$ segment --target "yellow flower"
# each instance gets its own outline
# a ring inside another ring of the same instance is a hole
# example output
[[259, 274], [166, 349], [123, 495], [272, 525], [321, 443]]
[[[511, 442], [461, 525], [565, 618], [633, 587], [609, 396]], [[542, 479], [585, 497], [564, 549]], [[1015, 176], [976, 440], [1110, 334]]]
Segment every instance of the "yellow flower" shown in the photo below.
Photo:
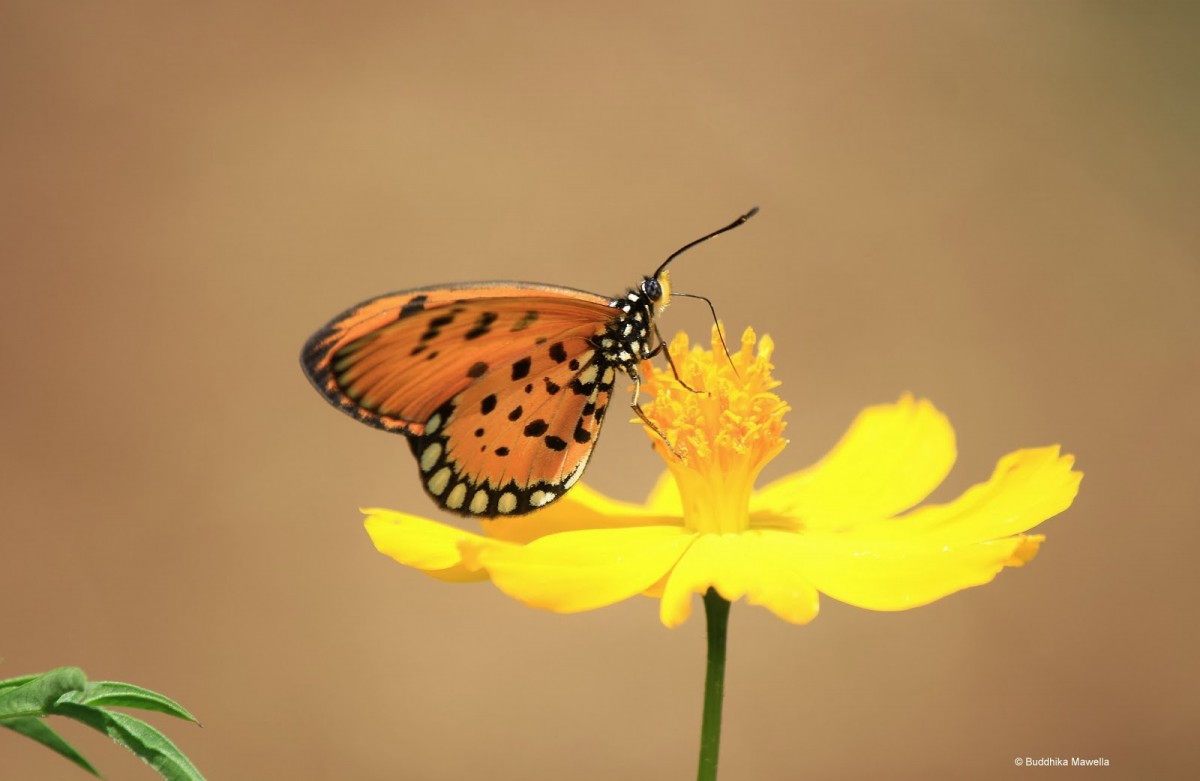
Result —
[[1072, 504], [1082, 475], [1072, 470], [1073, 457], [1061, 455], [1058, 446], [1020, 450], [1002, 457], [989, 481], [974, 486], [951, 503], [913, 508], [944, 480], [956, 456], [954, 430], [932, 403], [905, 395], [897, 403], [871, 407], [861, 412], [834, 449], [815, 465], [754, 490], [759, 471], [787, 445], [782, 436], [787, 405], [773, 392], [770, 337], [760, 340], [748, 328], [730, 365], [713, 330], [713, 350], [690, 349], [682, 333], [669, 346], [681, 379], [698, 393], [679, 386], [670, 370], [645, 365], [643, 389], [656, 397], [644, 410], [670, 442], [647, 430], [669, 468], [644, 505], [613, 500], [580, 483], [555, 503], [531, 515], [485, 522], [482, 535], [407, 514], [379, 509], [367, 510], [366, 528], [379, 551], [439, 579], [460, 582], [491, 579], [502, 591], [526, 604], [565, 613], [597, 608], [640, 594], [660, 598], [660, 618], [667, 627], [681, 624], [690, 615], [692, 596], [713, 588], [728, 601], [744, 598], [791, 622], [805, 624], [818, 614], [818, 593], [861, 607], [878, 610], [905, 610], [990, 581], [1006, 566], [1019, 567], [1034, 557], [1044, 536], [1025, 533]]

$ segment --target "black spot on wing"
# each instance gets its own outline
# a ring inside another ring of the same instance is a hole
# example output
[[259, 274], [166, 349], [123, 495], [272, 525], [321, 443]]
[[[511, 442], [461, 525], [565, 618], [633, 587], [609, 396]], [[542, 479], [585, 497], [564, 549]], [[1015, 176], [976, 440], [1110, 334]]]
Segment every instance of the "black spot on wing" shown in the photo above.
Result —
[[592, 437], [592, 433], [583, 427], [583, 419], [581, 418], [576, 424], [573, 434], [573, 439], [580, 444], [584, 444], [590, 441]]
[[491, 413], [495, 409], [497, 402], [497, 398], [495, 394], [490, 394], [481, 401], [481, 410], [482, 414], [487, 415]]
[[450, 324], [454, 321], [456, 312], [453, 309], [450, 313], [437, 316], [431, 319], [426, 327], [426, 331], [421, 334], [420, 339], [423, 342], [431, 341], [439, 336], [442, 328]]
[[[515, 362], [512, 366], [512, 380], [517, 381], [527, 377], [530, 371], [532, 362], [531, 357], [527, 356]], [[528, 389], [531, 390], [531, 385]]]
[[518, 331], [523, 330], [533, 324], [538, 318], [538, 313], [535, 311], [528, 311], [512, 326], [511, 331]]
[[541, 437], [548, 429], [548, 424], [546, 420], [542, 419], [537, 419], [527, 424], [524, 430], [525, 437]]
[[476, 378], [483, 376], [486, 372], [488, 368], [488, 364], [481, 361], [473, 364], [467, 371], [467, 377]]
[[423, 311], [428, 298], [427, 294], [420, 294], [412, 298], [401, 307], [398, 317], [398, 319], [404, 319]]
[[476, 320], [472, 328], [464, 336], [465, 339], [470, 340], [477, 338], [486, 334], [491, 330], [491, 325], [498, 317], [497, 313], [493, 312], [482, 312]]
[[561, 451], [566, 449], [567, 443], [562, 439], [556, 436], [545, 436], [544, 442], [549, 449], [557, 451]]
[[549, 348], [549, 356], [558, 363], [562, 363], [567, 360], [567, 354], [563, 342], [556, 342]]

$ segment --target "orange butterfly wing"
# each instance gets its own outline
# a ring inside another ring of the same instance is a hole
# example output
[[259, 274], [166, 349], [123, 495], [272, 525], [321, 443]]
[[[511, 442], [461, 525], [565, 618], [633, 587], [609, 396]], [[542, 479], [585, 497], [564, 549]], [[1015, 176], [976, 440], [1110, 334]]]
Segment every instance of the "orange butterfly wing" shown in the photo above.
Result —
[[588, 340], [577, 336], [545, 342], [515, 361], [505, 361], [437, 410], [439, 427], [432, 418], [425, 434], [411, 441], [429, 493], [443, 506], [454, 511], [491, 516], [529, 512], [558, 498], [580, 478], [597, 439], [615, 381], [615, 367], [605, 366]]
[[367, 424], [408, 435], [427, 491], [442, 507], [459, 513], [489, 516], [526, 513], [559, 497], [579, 478], [594, 447], [615, 379], [615, 367], [604, 360], [594, 344], [621, 313], [604, 297], [563, 288], [519, 283], [488, 283], [407, 291], [369, 300], [343, 313], [307, 342], [301, 360], [311, 381], [331, 403]]

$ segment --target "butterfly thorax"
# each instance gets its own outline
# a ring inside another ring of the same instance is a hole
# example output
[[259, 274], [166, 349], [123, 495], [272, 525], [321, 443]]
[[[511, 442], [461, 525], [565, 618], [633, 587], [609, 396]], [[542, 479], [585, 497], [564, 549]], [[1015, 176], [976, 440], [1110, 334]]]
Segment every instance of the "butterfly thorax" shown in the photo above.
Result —
[[636, 373], [636, 367], [651, 351], [650, 336], [654, 316], [664, 305], [665, 297], [663, 287], [657, 280], [648, 277], [639, 288], [628, 290], [625, 296], [609, 302], [617, 312], [593, 342], [602, 361], [625, 371]]

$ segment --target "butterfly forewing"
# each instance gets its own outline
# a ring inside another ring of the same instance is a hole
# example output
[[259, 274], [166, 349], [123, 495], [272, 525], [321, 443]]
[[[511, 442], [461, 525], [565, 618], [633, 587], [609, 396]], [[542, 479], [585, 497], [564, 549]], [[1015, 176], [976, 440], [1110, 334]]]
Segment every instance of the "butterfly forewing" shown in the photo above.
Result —
[[538, 344], [578, 335], [585, 339], [613, 315], [607, 299], [581, 291], [518, 283], [483, 284], [421, 289], [375, 298], [348, 310], [311, 338], [303, 353], [303, 366], [315, 386], [335, 405], [364, 422], [387, 430], [420, 435], [426, 422], [441, 405], [481, 377], [491, 362], [510, 358], [515, 361], [532, 352]]

